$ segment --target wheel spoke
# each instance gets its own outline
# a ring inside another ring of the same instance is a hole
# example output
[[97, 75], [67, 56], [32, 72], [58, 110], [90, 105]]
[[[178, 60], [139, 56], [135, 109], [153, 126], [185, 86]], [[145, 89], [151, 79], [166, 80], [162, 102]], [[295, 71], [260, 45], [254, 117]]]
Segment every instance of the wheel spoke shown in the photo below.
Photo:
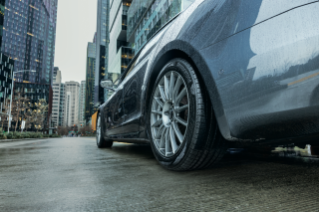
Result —
[[186, 121], [179, 117], [176, 117], [176, 121], [185, 126], [187, 126], [187, 121]]
[[163, 101], [166, 101], [166, 98], [163, 86], [159, 85], [158, 85], [160, 93], [160, 95]]
[[152, 127], [157, 127], [161, 126], [162, 122], [162, 119], [158, 119], [153, 125], [152, 123]]
[[160, 140], [158, 139], [155, 140], [155, 144], [159, 150], [160, 147]]
[[162, 115], [162, 112], [161, 111], [153, 110], [152, 109], [152, 113], [159, 115]]
[[165, 138], [166, 128], [164, 128], [164, 130], [162, 132], [160, 142], [160, 151], [165, 151]]
[[175, 133], [173, 128], [174, 127], [170, 126], [170, 141], [173, 153], [174, 155], [178, 147], [177, 144], [175, 137]]
[[186, 87], [183, 88], [183, 89], [176, 98], [175, 103], [175, 105], [178, 105], [182, 99], [187, 93]]
[[162, 109], [164, 107], [164, 103], [158, 98], [154, 98], [155, 100], [158, 104], [158, 106], [159, 104]]
[[156, 132], [156, 134], [155, 138], [157, 139], [161, 138], [162, 132], [164, 129], [165, 128], [163, 124], [161, 124], [161, 125]]
[[173, 124], [173, 128], [178, 139], [180, 143], [183, 143], [183, 140], [184, 138], [177, 125], [174, 121]]
[[165, 156], [166, 156], [170, 155], [168, 154], [171, 153], [170, 141], [168, 140], [170, 140], [169, 137], [169, 130], [166, 130], [165, 139]]
[[174, 88], [175, 78], [174, 72], [171, 72], [170, 81], [169, 92], [169, 96], [170, 100], [172, 100], [174, 96], [173, 92]]
[[187, 109], [188, 109], [189, 106], [188, 105], [184, 105], [180, 107], [178, 106], [174, 108], [175, 112], [179, 113]]
[[177, 76], [179, 77], [177, 78], [175, 86], [173, 90], [173, 98], [175, 98], [177, 94], [179, 89], [183, 82], [181, 76]]
[[167, 77], [165, 74], [164, 79], [164, 85], [165, 95], [167, 100], [170, 100], [169, 93], [169, 82]]

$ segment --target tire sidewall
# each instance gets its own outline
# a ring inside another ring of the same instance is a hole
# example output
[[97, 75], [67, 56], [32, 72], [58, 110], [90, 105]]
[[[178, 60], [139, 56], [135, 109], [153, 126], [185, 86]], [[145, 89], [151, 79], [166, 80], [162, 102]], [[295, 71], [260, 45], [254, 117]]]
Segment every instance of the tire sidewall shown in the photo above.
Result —
[[[103, 146], [101, 144], [102, 134], [101, 136], [102, 131], [100, 128], [100, 136], [99, 138], [96, 132], [96, 142], [98, 147], [99, 147]], [[100, 113], [98, 113], [98, 117], [96, 122], [96, 126], [98, 129], [98, 122], [100, 118], [100, 126], [101, 124], [101, 117]], [[101, 126], [100, 127], [101, 129]]]
[[98, 120], [100, 117], [100, 137], [99, 139], [96, 133], [96, 143], [99, 148], [110, 147], [112, 146], [113, 142], [111, 139], [105, 138], [104, 131], [103, 133], [103, 128], [102, 115], [100, 111], [98, 114], [98, 117], [96, 125], [97, 126]]

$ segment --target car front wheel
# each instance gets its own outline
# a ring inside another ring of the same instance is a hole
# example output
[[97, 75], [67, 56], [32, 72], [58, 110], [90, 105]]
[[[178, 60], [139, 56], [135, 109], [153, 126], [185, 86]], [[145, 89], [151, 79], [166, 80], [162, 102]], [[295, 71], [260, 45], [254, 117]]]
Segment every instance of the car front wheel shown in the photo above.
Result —
[[154, 155], [161, 165], [168, 169], [177, 171], [201, 169], [210, 167], [220, 160], [226, 151], [226, 142], [220, 134], [209, 99], [205, 93], [193, 68], [185, 59], [174, 59], [168, 63], [160, 72], [154, 85], [149, 107], [149, 128], [151, 139], [151, 144]]

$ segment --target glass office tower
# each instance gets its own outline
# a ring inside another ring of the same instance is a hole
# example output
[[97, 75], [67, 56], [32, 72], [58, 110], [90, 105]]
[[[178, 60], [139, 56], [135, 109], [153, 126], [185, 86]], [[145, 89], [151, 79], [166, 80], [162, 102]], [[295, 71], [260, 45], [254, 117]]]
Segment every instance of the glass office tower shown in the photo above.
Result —
[[127, 15], [130, 7], [133, 1], [129, 0], [112, 0], [110, 7], [110, 15], [109, 32], [110, 38], [109, 51], [108, 78], [113, 80], [112, 81], [118, 84], [118, 80], [122, 73], [126, 70], [134, 55], [132, 49], [130, 45], [127, 41], [127, 27], [128, 29], [127, 20]]
[[97, 26], [96, 39], [96, 48], [95, 71], [95, 76], [94, 105], [97, 106], [105, 101], [104, 96], [104, 90], [100, 85], [100, 81], [104, 79], [105, 78], [107, 74], [108, 60], [107, 61], [108, 55], [108, 46], [109, 40], [108, 36], [109, 32], [108, 29], [109, 19], [108, 21], [109, 13], [109, 0], [98, 0]]
[[[2, 51], [4, 54], [15, 60], [15, 66], [14, 71], [26, 70], [22, 73], [16, 74], [17, 81], [21, 82], [25, 82], [46, 84], [50, 84], [53, 67], [55, 34], [57, 9], [57, 0], [46, 1], [45, 5], [42, 0], [26, 0], [22, 1], [18, 0], [7, 0], [5, 8], [5, 13], [3, 30]], [[35, 71], [33, 74], [30, 70]]]
[[47, 44], [47, 55], [45, 59], [45, 75], [46, 83], [48, 83], [52, 85], [53, 81], [52, 80], [52, 71], [54, 66], [55, 48], [56, 34], [57, 14], [57, 8], [58, 0], [44, 0], [45, 4], [50, 5], [46, 7], [48, 7], [50, 12], [50, 19], [48, 28], [47, 39], [48, 37]]
[[3, 28], [4, 21], [5, 9], [5, 2], [7, 1], [3, 0], [0, 0], [0, 53], [1, 51], [2, 44]]
[[52, 81], [53, 63], [54, 59], [55, 39], [57, 12], [57, 6], [58, 0], [6, 0], [5, 5], [5, 9], [3, 23], [3, 34], [1, 47], [1, 52], [5, 55], [14, 60], [14, 72], [20, 72], [15, 74], [15, 90], [22, 88], [26, 88], [34, 91], [38, 90], [42, 92], [28, 93], [30, 101], [36, 101], [40, 98], [45, 99], [49, 104], [48, 117], [47, 121], [50, 122], [50, 115], [52, 111]]
[[9, 112], [7, 111], [9, 102], [6, 100], [10, 99], [11, 95], [12, 84], [12, 80], [14, 65], [14, 60], [11, 59], [5, 55], [4, 56], [1, 52], [0, 55], [0, 112], [5, 113]]
[[87, 52], [87, 56], [86, 75], [86, 83], [85, 102], [85, 116], [86, 124], [90, 119], [94, 112], [94, 88], [95, 74], [95, 70], [96, 50], [96, 44], [94, 43], [88, 43]]

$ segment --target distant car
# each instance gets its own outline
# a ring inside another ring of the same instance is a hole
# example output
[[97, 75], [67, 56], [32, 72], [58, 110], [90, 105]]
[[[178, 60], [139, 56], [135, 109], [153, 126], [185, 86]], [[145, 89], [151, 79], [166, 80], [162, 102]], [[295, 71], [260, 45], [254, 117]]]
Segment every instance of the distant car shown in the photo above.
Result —
[[[319, 2], [312, 0], [286, 1], [254, 0], [196, 0], [188, 9], [178, 15], [156, 33], [135, 57], [121, 78], [112, 96], [100, 107], [97, 122], [97, 147], [112, 147], [113, 141], [134, 142], [150, 142], [154, 155], [161, 165], [170, 170], [192, 170], [210, 167], [220, 160], [229, 146], [269, 145], [318, 141], [319, 133]], [[102, 86], [111, 90], [114, 86], [111, 80], [101, 81]]]

